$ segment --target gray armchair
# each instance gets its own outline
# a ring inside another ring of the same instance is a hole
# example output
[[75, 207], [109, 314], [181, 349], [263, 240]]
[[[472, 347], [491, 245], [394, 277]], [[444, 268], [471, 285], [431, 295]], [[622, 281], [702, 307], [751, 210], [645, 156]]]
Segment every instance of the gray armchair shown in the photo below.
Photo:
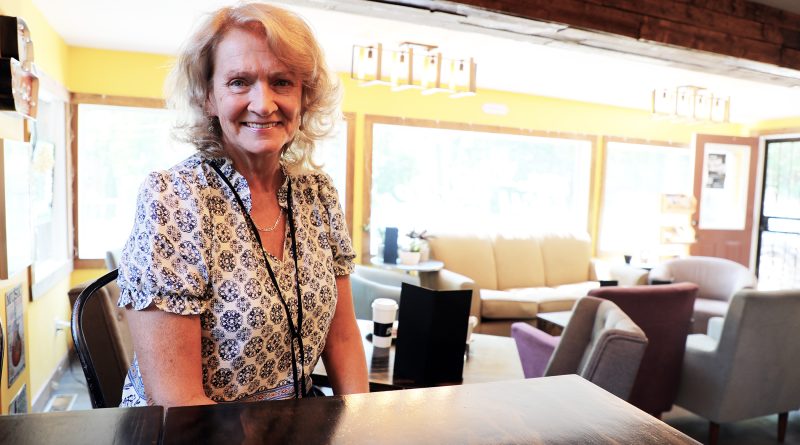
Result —
[[573, 309], [573, 314], [563, 332], [561, 339], [556, 347], [544, 373], [545, 377], [566, 374], [577, 374], [624, 400], [628, 399], [636, 377], [648, 340], [640, 328], [617, 306], [612, 302], [593, 297], [585, 297], [578, 300]]
[[697, 284], [699, 288], [694, 308], [694, 317], [692, 333], [706, 333], [708, 319], [715, 316], [724, 316], [728, 309], [729, 301], [735, 293], [742, 289], [755, 288], [757, 283], [755, 275], [746, 267], [733, 261], [721, 258], [697, 256], [679, 258], [666, 261], [651, 270], [649, 276], [650, 281], [656, 280], [671, 282], [689, 282]]
[[797, 375], [797, 369], [800, 364], [800, 342], [795, 341], [800, 335], [800, 290], [770, 291], [741, 290], [733, 297], [724, 321], [713, 318], [709, 325], [711, 335], [697, 334], [688, 336], [682, 371], [682, 379], [676, 403], [710, 421], [709, 442], [715, 444], [720, 424], [771, 414], [779, 413], [778, 440], [783, 441], [789, 411], [800, 407], [800, 379]]
[[395, 300], [399, 303], [401, 286], [403, 282], [419, 286], [419, 278], [408, 274], [364, 266], [356, 265], [355, 270], [350, 276], [356, 318], [369, 320], [373, 318], [371, 305], [374, 300], [380, 298], [387, 298]]

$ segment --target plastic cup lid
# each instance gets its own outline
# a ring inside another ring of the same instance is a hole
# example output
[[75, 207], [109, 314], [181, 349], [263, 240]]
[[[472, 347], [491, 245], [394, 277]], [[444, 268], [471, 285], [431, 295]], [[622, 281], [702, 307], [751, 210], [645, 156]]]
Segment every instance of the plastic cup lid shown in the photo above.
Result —
[[398, 305], [396, 301], [391, 299], [384, 298], [380, 298], [372, 301], [372, 309], [385, 310], [397, 309]]

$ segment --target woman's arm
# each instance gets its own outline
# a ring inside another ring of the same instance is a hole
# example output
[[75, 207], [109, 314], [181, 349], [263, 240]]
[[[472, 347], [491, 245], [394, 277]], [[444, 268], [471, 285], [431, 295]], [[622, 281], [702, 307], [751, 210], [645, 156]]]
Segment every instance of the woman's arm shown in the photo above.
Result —
[[202, 382], [201, 337], [200, 319], [198, 315], [179, 315], [163, 311], [152, 306], [143, 310], [128, 310], [127, 317], [140, 370], [147, 394], [156, 404], [164, 407], [211, 404], [216, 403], [205, 395]]
[[349, 275], [336, 276], [337, 294], [337, 303], [335, 312], [327, 338], [326, 345], [322, 355], [323, 362], [334, 393], [338, 395], [369, 392], [365, 354], [360, 332], [357, 325], [354, 312]]

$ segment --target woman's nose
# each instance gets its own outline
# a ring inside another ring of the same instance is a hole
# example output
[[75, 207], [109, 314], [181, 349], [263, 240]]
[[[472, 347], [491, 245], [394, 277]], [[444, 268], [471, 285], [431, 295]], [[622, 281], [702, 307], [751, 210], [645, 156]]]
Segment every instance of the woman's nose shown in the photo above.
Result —
[[252, 89], [252, 95], [248, 109], [252, 112], [263, 116], [267, 116], [275, 112], [278, 108], [275, 98], [275, 94], [268, 84], [259, 82], [256, 87]]

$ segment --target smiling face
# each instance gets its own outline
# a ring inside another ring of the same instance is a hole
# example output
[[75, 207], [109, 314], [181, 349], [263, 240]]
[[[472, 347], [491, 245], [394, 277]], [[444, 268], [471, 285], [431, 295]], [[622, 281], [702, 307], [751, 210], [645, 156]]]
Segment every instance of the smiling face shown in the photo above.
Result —
[[222, 132], [222, 143], [224, 150], [234, 157], [238, 155], [279, 155], [283, 147], [292, 140], [299, 126], [302, 96], [302, 79], [277, 58], [269, 47], [263, 32], [240, 28], [234, 28], [227, 32], [217, 46], [214, 53], [212, 83], [206, 103], [206, 108], [209, 116], [218, 116]]

